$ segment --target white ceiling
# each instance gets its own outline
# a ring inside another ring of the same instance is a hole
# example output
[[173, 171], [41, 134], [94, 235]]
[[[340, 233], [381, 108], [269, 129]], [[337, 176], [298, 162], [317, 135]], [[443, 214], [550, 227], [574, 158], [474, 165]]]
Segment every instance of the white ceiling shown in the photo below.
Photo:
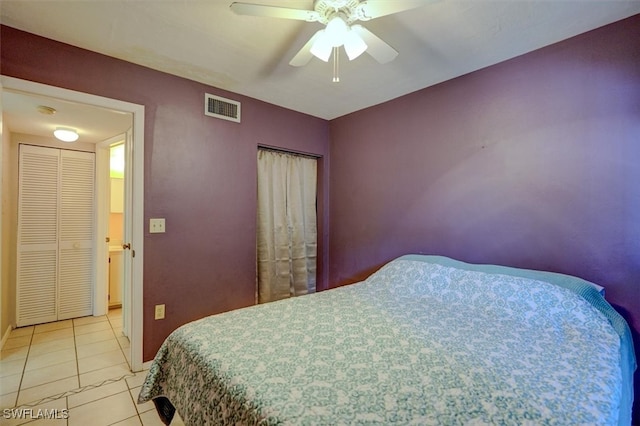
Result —
[[[53, 138], [53, 131], [58, 127], [67, 127], [74, 128], [79, 134], [78, 142], [97, 143], [125, 133], [132, 125], [132, 118], [131, 114], [88, 105], [75, 103], [36, 95], [4, 90], [2, 96], [3, 118], [11, 132]], [[52, 107], [56, 112], [50, 115], [39, 112], [38, 106]]]
[[[366, 54], [350, 62], [343, 56], [340, 65], [340, 83], [332, 83], [332, 64], [313, 58], [308, 65], [298, 68], [288, 65], [289, 61], [322, 24], [291, 20], [236, 15], [228, 8], [233, 0], [89, 0], [71, 1], [3, 0], [0, 4], [0, 20], [3, 24], [53, 39], [258, 99], [325, 119], [332, 119], [468, 73], [627, 17], [640, 13], [639, 0], [454, 0], [426, 1], [419, 8], [365, 22], [365, 26], [396, 49], [400, 54], [392, 62], [382, 65]], [[312, 10], [313, 0], [248, 0], [249, 3], [280, 6]], [[5, 102], [5, 112], [12, 107]]]

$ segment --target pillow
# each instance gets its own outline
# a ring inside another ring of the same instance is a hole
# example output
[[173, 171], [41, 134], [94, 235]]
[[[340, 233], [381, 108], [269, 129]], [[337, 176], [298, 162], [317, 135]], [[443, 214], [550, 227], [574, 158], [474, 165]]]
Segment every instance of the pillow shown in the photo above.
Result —
[[445, 266], [480, 272], [501, 274], [528, 278], [546, 282], [575, 290], [577, 286], [587, 285], [594, 288], [604, 297], [605, 293], [604, 287], [583, 279], [569, 275], [552, 272], [495, 265], [487, 264], [472, 264], [452, 259], [444, 256], [428, 255], [418, 255], [412, 254], [399, 257], [400, 259], [413, 260], [439, 264]]

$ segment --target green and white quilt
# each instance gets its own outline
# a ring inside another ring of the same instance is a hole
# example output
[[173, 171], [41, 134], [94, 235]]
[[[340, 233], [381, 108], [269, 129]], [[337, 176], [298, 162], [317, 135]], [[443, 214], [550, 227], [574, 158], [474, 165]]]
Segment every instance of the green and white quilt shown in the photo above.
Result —
[[403, 257], [387, 264], [364, 282], [328, 291], [211, 316], [182, 326], [166, 339], [155, 358], [139, 396], [139, 403], [154, 399], [159, 412], [169, 422], [174, 406], [187, 425], [322, 425], [381, 424], [453, 425], [457, 424], [556, 425], [582, 424], [615, 425], [628, 416], [621, 355], [621, 336], [607, 315], [573, 290], [531, 278], [469, 270]]

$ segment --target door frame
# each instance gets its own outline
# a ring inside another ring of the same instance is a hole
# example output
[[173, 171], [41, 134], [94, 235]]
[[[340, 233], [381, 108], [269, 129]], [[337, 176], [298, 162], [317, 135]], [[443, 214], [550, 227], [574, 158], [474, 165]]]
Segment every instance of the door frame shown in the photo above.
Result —
[[96, 251], [97, 255], [96, 270], [96, 282], [94, 298], [94, 311], [93, 316], [106, 315], [108, 311], [109, 268], [108, 263], [110, 255], [108, 243], [103, 240], [109, 233], [110, 186], [109, 182], [110, 163], [110, 146], [115, 143], [122, 142], [124, 143], [126, 139], [126, 134], [124, 133], [112, 137], [103, 141], [96, 143], [96, 186], [97, 190], [96, 205], [96, 226], [97, 244]]
[[143, 248], [144, 224], [144, 117], [145, 110], [144, 106], [128, 102], [71, 90], [6, 76], [0, 76], [0, 87], [4, 90], [13, 90], [38, 95], [125, 112], [132, 114], [132, 140], [133, 159], [132, 164], [133, 172], [131, 177], [133, 192], [136, 196], [132, 198], [132, 229], [131, 254], [135, 253], [135, 257], [132, 261], [131, 282], [131, 309], [130, 316], [131, 332], [129, 337], [131, 345], [131, 370], [135, 372], [143, 370], [143, 266], [144, 252]]

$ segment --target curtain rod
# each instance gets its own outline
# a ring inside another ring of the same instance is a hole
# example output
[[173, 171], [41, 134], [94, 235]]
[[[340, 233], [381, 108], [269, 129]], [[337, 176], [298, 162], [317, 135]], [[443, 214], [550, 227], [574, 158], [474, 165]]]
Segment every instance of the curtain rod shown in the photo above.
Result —
[[258, 144], [258, 149], [278, 152], [282, 153], [302, 156], [309, 157], [314, 159], [318, 159], [324, 157], [321, 155], [315, 154], [299, 151], [280, 148], [262, 144]]

